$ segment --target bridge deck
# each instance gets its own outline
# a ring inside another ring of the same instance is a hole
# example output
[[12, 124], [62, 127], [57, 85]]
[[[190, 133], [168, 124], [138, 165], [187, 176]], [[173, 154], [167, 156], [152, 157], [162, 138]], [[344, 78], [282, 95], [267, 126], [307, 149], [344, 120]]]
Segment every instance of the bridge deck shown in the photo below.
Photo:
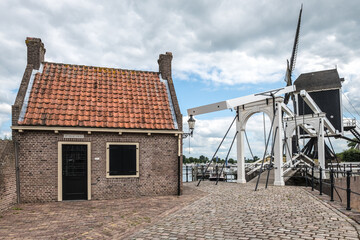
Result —
[[358, 224], [330, 206], [307, 192], [304, 188], [291, 186], [279, 187], [270, 186], [266, 191], [263, 187], [255, 193], [253, 184], [220, 183], [216, 186], [213, 182], [202, 182], [199, 188], [195, 188], [195, 183], [185, 184], [194, 189], [205, 191], [208, 195], [199, 200], [172, 214], [151, 226], [147, 227], [131, 237], [135, 239], [156, 239], [163, 237], [171, 239], [283, 239], [359, 239], [358, 230]]

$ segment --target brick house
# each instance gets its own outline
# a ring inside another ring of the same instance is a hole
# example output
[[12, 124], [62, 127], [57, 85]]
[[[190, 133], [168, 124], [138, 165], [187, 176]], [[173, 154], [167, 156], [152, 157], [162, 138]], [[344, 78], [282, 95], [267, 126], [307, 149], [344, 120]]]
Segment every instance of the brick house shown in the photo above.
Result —
[[172, 54], [168, 53], [159, 55], [159, 72], [140, 71], [46, 62], [44, 61], [45, 49], [40, 38], [27, 38], [27, 65], [12, 111], [12, 122], [13, 138], [16, 147], [17, 179], [19, 186], [18, 192], [21, 202], [58, 201], [76, 199], [110, 199], [146, 195], [165, 195], [180, 194], [181, 190], [182, 119], [171, 75]]

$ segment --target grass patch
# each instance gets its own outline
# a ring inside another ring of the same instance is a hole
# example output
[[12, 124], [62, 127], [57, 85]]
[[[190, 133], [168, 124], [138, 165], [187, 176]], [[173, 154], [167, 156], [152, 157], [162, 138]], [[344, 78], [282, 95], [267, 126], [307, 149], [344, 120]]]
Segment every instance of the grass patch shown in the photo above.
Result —
[[22, 208], [18, 207], [13, 207], [12, 209], [17, 211], [22, 210], [24, 210]]

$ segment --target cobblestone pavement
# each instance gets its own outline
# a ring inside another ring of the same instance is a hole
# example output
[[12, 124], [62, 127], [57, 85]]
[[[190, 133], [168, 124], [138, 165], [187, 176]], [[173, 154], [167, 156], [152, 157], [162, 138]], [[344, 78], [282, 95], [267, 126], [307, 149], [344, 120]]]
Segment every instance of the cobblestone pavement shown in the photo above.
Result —
[[[220, 183], [216, 187], [213, 182], [203, 182], [198, 189], [210, 193], [207, 196], [151, 225], [146, 227], [128, 238], [133, 239], [359, 239], [359, 225], [339, 211], [314, 196], [301, 187], [277, 187], [271, 186], [267, 189], [262, 188], [255, 193], [253, 184], [240, 185], [235, 183]], [[195, 183], [185, 184], [195, 189]]]
[[159, 219], [163, 218], [169, 214], [205, 195], [203, 192], [185, 187], [183, 196], [169, 196], [147, 197], [111, 200], [91, 201], [70, 201], [30, 204], [20, 204], [0, 214], [0, 239], [121, 239], [142, 227], [151, 224]]

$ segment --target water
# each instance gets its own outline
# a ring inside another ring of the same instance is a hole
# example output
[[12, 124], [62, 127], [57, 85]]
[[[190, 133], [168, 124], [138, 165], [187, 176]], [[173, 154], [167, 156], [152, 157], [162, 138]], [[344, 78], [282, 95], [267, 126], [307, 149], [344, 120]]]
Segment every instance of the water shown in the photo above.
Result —
[[[193, 177], [192, 172], [192, 166], [187, 166], [183, 165], [183, 174], [182, 178], [183, 182], [192, 182]], [[235, 175], [229, 174], [227, 174], [227, 182], [236, 182]], [[187, 167], [187, 172], [186, 170]]]
[[[191, 182], [192, 180], [192, 167], [190, 166], [183, 166], [183, 182]], [[188, 169], [186, 173], [186, 168]]]

